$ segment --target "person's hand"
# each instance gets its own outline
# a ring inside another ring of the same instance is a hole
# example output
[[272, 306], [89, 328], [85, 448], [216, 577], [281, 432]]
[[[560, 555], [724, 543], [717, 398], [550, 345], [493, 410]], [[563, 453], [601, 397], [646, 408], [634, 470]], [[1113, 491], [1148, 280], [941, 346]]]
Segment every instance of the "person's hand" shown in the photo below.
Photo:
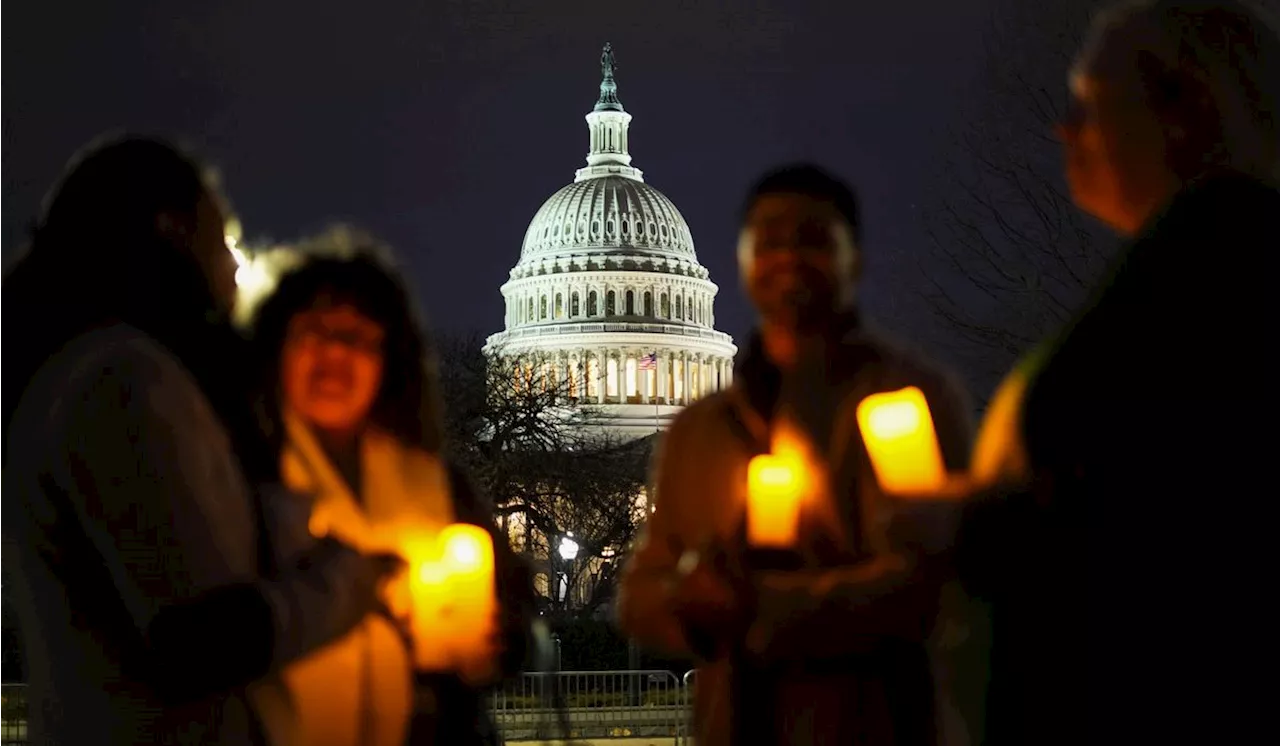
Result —
[[344, 635], [372, 613], [383, 610], [382, 589], [388, 579], [403, 571], [406, 565], [400, 557], [383, 553], [365, 554], [332, 537], [326, 537], [320, 540], [281, 577], [259, 584], [264, 596], [272, 607], [277, 623], [276, 663], [286, 664]]
[[475, 689], [494, 683], [501, 675], [499, 662], [505, 650], [505, 642], [501, 624], [501, 612], [495, 612], [488, 634], [483, 641], [481, 649], [460, 655], [455, 663], [456, 672], [459, 678], [469, 687]]
[[712, 549], [700, 552], [688, 551], [680, 560], [677, 577], [670, 598], [673, 611], [684, 627], [694, 652], [704, 659], [712, 659], [720, 653], [725, 639], [741, 626], [744, 614], [741, 595]]
[[918, 555], [932, 556], [946, 552], [953, 545], [966, 502], [976, 489], [966, 475], [953, 475], [942, 488], [928, 495], [884, 495], [876, 503], [878, 532], [884, 539], [878, 551], [898, 554], [909, 558]]

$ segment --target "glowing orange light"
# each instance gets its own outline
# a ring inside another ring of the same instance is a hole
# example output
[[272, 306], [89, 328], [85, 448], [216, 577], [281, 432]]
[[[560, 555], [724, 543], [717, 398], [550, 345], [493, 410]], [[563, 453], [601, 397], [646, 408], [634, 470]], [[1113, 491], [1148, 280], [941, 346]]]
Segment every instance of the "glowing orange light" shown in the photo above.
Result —
[[803, 447], [787, 430], [780, 428], [775, 434], [772, 453], [754, 456], [748, 466], [747, 534], [749, 543], [753, 546], [776, 548], [792, 547], [797, 541], [800, 511], [808, 479]]
[[447, 576], [447, 586], [451, 609], [450, 640], [458, 657], [473, 658], [486, 655], [496, 609], [495, 568], [492, 534], [485, 529], [471, 524], [453, 524], [442, 530], [439, 539], [443, 552], [443, 563]]
[[909, 387], [898, 391], [875, 394], [867, 397], [857, 407], [856, 418], [878, 482], [885, 492], [899, 495], [928, 494], [940, 491], [948, 481], [928, 404], [923, 392], [918, 387]]

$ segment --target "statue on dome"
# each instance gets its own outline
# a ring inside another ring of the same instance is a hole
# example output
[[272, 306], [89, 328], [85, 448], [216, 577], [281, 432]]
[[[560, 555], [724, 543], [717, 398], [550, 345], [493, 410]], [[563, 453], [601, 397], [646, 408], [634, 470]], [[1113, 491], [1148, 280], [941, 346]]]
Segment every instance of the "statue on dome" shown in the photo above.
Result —
[[604, 46], [601, 57], [601, 64], [602, 74], [605, 79], [612, 79], [616, 67], [616, 63], [612, 48], [611, 43], [607, 42]]

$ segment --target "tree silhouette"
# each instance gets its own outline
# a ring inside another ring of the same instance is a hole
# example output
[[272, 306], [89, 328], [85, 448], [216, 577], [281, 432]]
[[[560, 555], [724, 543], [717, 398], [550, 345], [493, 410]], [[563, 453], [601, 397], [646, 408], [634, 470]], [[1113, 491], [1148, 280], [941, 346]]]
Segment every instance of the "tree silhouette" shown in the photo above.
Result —
[[941, 319], [980, 392], [987, 390], [1027, 348], [1062, 325], [1079, 306], [1107, 263], [1115, 242], [1073, 206], [1062, 177], [1060, 149], [1053, 128], [1062, 118], [1067, 100], [1066, 75], [1095, 10], [1103, 4], [1094, 0], [1043, 0], [1033, 3], [1006, 0], [995, 7], [983, 45], [983, 65], [967, 105], [958, 113], [936, 188], [924, 204], [923, 221], [931, 243], [920, 264], [924, 297], [932, 311]]
[[[593, 615], [607, 603], [616, 585], [619, 559], [630, 545], [644, 517], [643, 495], [650, 449], [649, 439], [628, 441], [609, 436], [600, 426], [600, 413], [594, 406], [579, 401], [567, 376], [552, 375], [541, 358], [507, 356], [496, 350], [485, 351], [478, 337], [454, 337], [441, 340], [439, 350], [441, 383], [445, 394], [446, 432], [453, 460], [465, 467], [494, 503], [499, 522], [506, 528], [515, 548], [533, 559], [542, 577], [540, 585], [551, 611], [572, 615]], [[577, 556], [569, 562], [559, 555], [560, 542], [567, 537], [577, 546]], [[569, 591], [562, 600], [555, 580], [562, 575]]]

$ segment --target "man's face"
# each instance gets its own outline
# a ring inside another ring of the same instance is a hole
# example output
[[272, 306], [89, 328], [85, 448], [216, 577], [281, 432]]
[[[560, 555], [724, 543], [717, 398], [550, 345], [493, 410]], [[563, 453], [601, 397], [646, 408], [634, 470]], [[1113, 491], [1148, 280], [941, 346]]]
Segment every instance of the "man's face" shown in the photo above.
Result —
[[816, 198], [795, 194], [766, 194], [757, 199], [747, 215], [739, 244], [739, 260], [741, 273], [749, 295], [764, 320], [783, 327], [804, 330], [819, 328], [851, 300], [858, 273], [859, 257], [848, 223], [832, 205]]
[[1147, 104], [1148, 96], [1134, 75], [1105, 75], [1088, 71], [1071, 76], [1071, 111], [1059, 129], [1064, 148], [1066, 176], [1074, 203], [1124, 235], [1135, 234], [1176, 187], [1176, 180], [1167, 164], [1168, 143], [1165, 126]]
[[315, 429], [340, 434], [358, 431], [365, 423], [382, 385], [384, 328], [348, 305], [322, 305], [295, 315], [290, 321], [281, 360], [281, 386], [285, 403]]

